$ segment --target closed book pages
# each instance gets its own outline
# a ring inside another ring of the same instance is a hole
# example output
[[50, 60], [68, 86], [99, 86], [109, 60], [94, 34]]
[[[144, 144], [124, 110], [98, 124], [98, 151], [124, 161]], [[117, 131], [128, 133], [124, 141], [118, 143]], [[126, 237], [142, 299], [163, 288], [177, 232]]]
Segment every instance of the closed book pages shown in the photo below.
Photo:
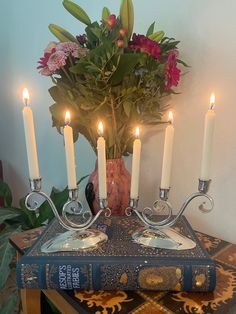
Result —
[[92, 250], [68, 252], [44, 253], [41, 252], [41, 246], [56, 235], [65, 231], [55, 218], [36, 242], [17, 263], [17, 283], [20, 288], [65, 289], [100, 290], [161, 290], [184, 291], [213, 291], [216, 281], [216, 273], [215, 264], [200, 243], [186, 218], [182, 217], [174, 227], [177, 230], [197, 243], [196, 248], [189, 250], [171, 250], [152, 248], [142, 246], [132, 241], [132, 233], [143, 228], [142, 224], [137, 217], [118, 217], [105, 218], [100, 217], [97, 223], [93, 228], [98, 228], [108, 234], [109, 240], [97, 248]]

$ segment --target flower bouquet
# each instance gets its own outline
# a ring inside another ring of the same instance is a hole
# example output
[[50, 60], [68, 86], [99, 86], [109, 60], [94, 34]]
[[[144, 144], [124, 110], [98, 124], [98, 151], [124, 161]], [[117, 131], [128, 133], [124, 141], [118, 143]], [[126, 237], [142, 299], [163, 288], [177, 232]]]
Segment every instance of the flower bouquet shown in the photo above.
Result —
[[[163, 97], [174, 93], [172, 88], [178, 85], [180, 77], [180, 70], [178, 64], [186, 64], [179, 59], [177, 46], [179, 42], [172, 38], [168, 38], [163, 31], [155, 31], [155, 22], [151, 24], [145, 35], [133, 33], [134, 15], [132, 0], [122, 0], [119, 15], [111, 14], [108, 8], [104, 7], [100, 21], [92, 22], [86, 12], [78, 5], [69, 0], [64, 0], [63, 5], [70, 14], [85, 25], [85, 33], [74, 36], [64, 29], [54, 24], [49, 25], [50, 30], [58, 40], [49, 44], [39, 62], [38, 70], [42, 75], [50, 76], [54, 85], [49, 90], [50, 94], [55, 102], [50, 108], [54, 127], [60, 132], [65, 123], [64, 118], [66, 110], [70, 111], [72, 116], [71, 125], [73, 129], [75, 142], [79, 134], [83, 134], [89, 142], [96, 154], [97, 130], [98, 122], [102, 120], [105, 126], [104, 135], [106, 142], [106, 159], [115, 160], [132, 153], [132, 147], [134, 136], [134, 127], [138, 125], [155, 125], [163, 122], [161, 118], [167, 107], [162, 101]], [[121, 164], [112, 165], [111, 169], [119, 168], [118, 177], [126, 177], [128, 178], [117, 187], [115, 192], [108, 189], [108, 202], [110, 194], [121, 202], [124, 195], [124, 206], [119, 203], [118, 207], [127, 206], [129, 195], [129, 186], [130, 178]], [[92, 175], [91, 179], [94, 184], [98, 177]], [[110, 183], [108, 177], [108, 186], [117, 186]]]
[[132, 0], [122, 0], [119, 16], [110, 13], [109, 8], [103, 7], [101, 21], [92, 22], [86, 12], [79, 6], [69, 0], [63, 0], [64, 8], [81, 22], [85, 24], [85, 34], [74, 36], [67, 31], [54, 24], [50, 24], [49, 28], [59, 41], [48, 45], [43, 56], [39, 61], [38, 71], [43, 75], [51, 77], [54, 84], [49, 91], [55, 103], [50, 107], [53, 123], [59, 132], [64, 124], [65, 111], [70, 110], [72, 117], [72, 123], [75, 141], [79, 134], [83, 134], [90, 143], [96, 154], [97, 125], [99, 120], [103, 120], [105, 127], [105, 137], [107, 141], [106, 153], [108, 159], [117, 158], [132, 153], [133, 129], [135, 125], [151, 125], [160, 123], [163, 112], [167, 109], [162, 103], [162, 98], [174, 92], [172, 88], [178, 85], [180, 77], [180, 70], [177, 66], [178, 63], [185, 64], [178, 59], [178, 53], [177, 46], [179, 41], [166, 37], [163, 31], [154, 31], [155, 22], [151, 24], [145, 35], [133, 33], [134, 14]]

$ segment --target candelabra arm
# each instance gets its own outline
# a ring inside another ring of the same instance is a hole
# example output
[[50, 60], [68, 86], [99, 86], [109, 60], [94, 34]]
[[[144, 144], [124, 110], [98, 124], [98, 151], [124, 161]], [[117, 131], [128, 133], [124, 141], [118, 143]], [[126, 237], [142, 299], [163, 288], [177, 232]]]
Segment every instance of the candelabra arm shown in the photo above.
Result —
[[[207, 213], [211, 211], [214, 206], [214, 202], [212, 197], [206, 194], [209, 188], [210, 180], [206, 181], [199, 180], [199, 191], [188, 196], [182, 205], [176, 216], [173, 215], [173, 210], [172, 206], [168, 201], [168, 195], [169, 189], [160, 189], [160, 198], [154, 202], [153, 207], [146, 207], [141, 211], [137, 211], [138, 203], [138, 199], [130, 199], [130, 206], [126, 210], [126, 215], [129, 216], [134, 212], [144, 224], [152, 228], [160, 229], [170, 227], [176, 223], [178, 219], [182, 216], [185, 210], [192, 200], [199, 197], [203, 197], [209, 200], [211, 206], [208, 208], [205, 207], [205, 202], [201, 203], [199, 208], [202, 212]], [[158, 212], [156, 211], [163, 212], [167, 212], [167, 217], [159, 221], [154, 221], [149, 218]]]
[[[107, 206], [106, 200], [100, 200], [100, 209], [94, 217], [91, 212], [86, 212], [82, 214], [83, 218], [87, 220], [84, 223], [76, 223], [70, 220], [67, 216], [68, 211], [71, 211], [72, 214], [80, 215], [83, 211], [82, 204], [78, 201], [78, 197], [77, 190], [69, 190], [69, 199], [64, 205], [62, 211], [62, 219], [59, 214], [53, 202], [49, 196], [45, 193], [40, 190], [39, 181], [35, 182], [31, 182], [31, 187], [32, 191], [26, 196], [25, 203], [27, 209], [33, 211], [37, 210], [40, 205], [35, 199], [40, 196], [47, 201], [56, 218], [63, 227], [68, 230], [73, 231], [82, 231], [87, 229], [97, 220], [100, 215], [104, 212], [105, 216], [108, 217], [111, 215], [111, 210]], [[87, 215], [87, 219], [86, 218]]]

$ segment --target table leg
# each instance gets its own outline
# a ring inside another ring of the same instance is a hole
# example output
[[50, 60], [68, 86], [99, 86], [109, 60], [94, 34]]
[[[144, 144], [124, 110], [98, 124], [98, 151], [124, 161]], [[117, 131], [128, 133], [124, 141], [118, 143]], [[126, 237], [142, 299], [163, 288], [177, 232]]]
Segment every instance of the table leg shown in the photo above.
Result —
[[41, 290], [39, 289], [21, 289], [20, 292], [21, 299], [22, 305], [22, 309], [24, 314], [41, 314], [41, 303], [40, 305], [41, 299]]

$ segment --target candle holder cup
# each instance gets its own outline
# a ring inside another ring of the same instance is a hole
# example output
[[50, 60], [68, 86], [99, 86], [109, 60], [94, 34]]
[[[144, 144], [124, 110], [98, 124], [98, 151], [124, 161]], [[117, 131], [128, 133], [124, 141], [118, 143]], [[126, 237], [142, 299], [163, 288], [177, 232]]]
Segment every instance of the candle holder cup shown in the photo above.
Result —
[[[134, 199], [130, 199], [130, 204], [126, 211], [126, 215], [131, 216], [134, 212], [144, 225], [143, 230], [135, 232], [132, 236], [133, 240], [138, 243], [145, 246], [168, 249], [180, 250], [193, 248], [197, 245], [194, 241], [186, 237], [172, 228], [181, 217], [187, 207], [194, 199], [202, 197], [208, 199], [210, 205], [209, 209], [205, 207], [205, 202], [202, 202], [198, 209], [204, 213], [210, 212], [214, 206], [214, 202], [211, 196], [207, 194], [211, 180], [203, 180], [199, 179], [198, 192], [192, 194], [187, 197], [176, 215], [173, 215], [173, 210], [172, 206], [168, 201], [169, 189], [160, 188], [159, 199], [155, 201], [152, 207], [146, 207], [141, 211], [138, 210], [138, 198]], [[162, 213], [165, 212], [164, 218], [161, 216], [161, 220], [156, 219], [160, 216], [158, 213]]]
[[[25, 203], [28, 210], [37, 211], [41, 203], [39, 200], [40, 198], [44, 201], [47, 201], [56, 218], [59, 222], [67, 231], [54, 237], [42, 245], [41, 251], [46, 253], [60, 251], [72, 251], [94, 249], [98, 247], [101, 244], [107, 241], [108, 237], [105, 233], [97, 229], [90, 228], [97, 220], [102, 213], [108, 218], [111, 214], [111, 210], [107, 207], [107, 203], [106, 199], [99, 199], [100, 209], [94, 217], [91, 212], [84, 211], [83, 207], [78, 198], [78, 189], [69, 189], [69, 196], [68, 200], [64, 205], [62, 211], [62, 215], [60, 216], [51, 198], [45, 193], [41, 191], [41, 178], [30, 180], [30, 184], [31, 192], [26, 196]], [[69, 218], [72, 214], [74, 217], [73, 221]]]

